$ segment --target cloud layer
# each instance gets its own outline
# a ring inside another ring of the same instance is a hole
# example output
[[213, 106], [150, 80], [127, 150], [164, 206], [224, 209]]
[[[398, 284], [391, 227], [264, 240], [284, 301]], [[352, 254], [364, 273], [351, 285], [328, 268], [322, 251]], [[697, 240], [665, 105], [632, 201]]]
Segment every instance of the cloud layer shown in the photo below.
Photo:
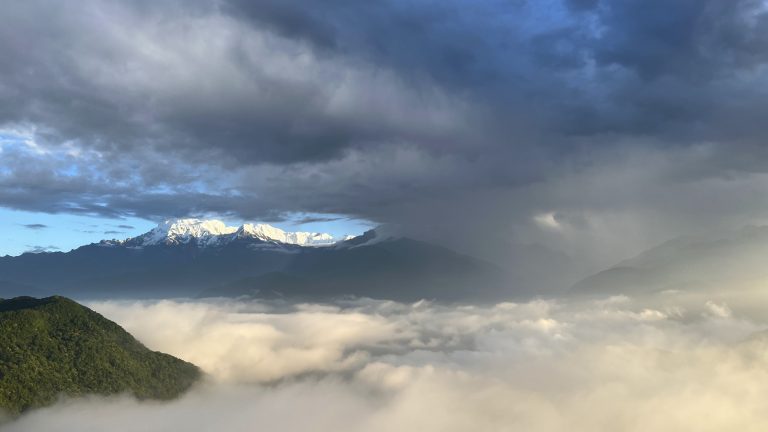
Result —
[[12, 431], [121, 430], [251, 430], [255, 427], [286, 430], [391, 431], [525, 430], [529, 431], [666, 430], [760, 430], [768, 424], [762, 405], [768, 386], [768, 374], [765, 369], [766, 321], [753, 314], [733, 297], [730, 306], [724, 298], [687, 298], [668, 296], [644, 304], [622, 296], [586, 302], [541, 301], [450, 308], [422, 302], [411, 305], [383, 302], [360, 301], [339, 305], [278, 305], [217, 302], [99, 302], [90, 305], [123, 325], [151, 348], [163, 350], [200, 364], [209, 374], [209, 380], [178, 401], [167, 403], [138, 402], [128, 397], [69, 400], [30, 414], [5, 427]]

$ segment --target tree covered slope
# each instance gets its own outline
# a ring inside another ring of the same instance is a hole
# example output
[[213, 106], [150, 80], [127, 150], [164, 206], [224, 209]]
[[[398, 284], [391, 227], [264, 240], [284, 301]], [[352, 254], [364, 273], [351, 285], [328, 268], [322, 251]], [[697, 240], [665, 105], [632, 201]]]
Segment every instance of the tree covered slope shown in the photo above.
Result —
[[13, 414], [52, 403], [61, 395], [76, 396], [88, 394], [106, 395], [129, 392], [139, 398], [171, 399], [186, 391], [201, 375], [200, 370], [192, 364], [163, 353], [150, 351], [119, 326], [91, 310], [67, 298], [55, 296], [40, 299], [21, 297], [0, 301], [0, 410]]

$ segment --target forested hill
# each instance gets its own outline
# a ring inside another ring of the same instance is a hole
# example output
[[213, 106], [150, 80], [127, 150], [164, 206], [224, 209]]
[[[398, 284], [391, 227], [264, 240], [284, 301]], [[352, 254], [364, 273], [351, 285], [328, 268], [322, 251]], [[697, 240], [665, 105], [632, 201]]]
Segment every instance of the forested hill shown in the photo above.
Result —
[[0, 301], [0, 410], [12, 415], [55, 402], [59, 395], [76, 396], [91, 394], [106, 395], [129, 392], [139, 398], [158, 399], [171, 399], [186, 391], [202, 374], [195, 365], [166, 354], [149, 350], [118, 325], [95, 312], [67, 298], [55, 296], [45, 298], [19, 297]]

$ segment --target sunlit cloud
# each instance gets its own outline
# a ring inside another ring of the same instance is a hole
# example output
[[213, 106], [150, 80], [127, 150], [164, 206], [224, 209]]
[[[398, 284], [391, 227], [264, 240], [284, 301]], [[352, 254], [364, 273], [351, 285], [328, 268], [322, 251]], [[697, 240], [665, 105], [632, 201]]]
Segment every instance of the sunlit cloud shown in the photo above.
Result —
[[412, 304], [359, 300], [337, 305], [175, 301], [89, 303], [91, 307], [121, 324], [149, 346], [197, 363], [208, 375], [205, 381], [181, 399], [166, 403], [139, 402], [127, 396], [74, 399], [28, 414], [6, 427], [9, 431], [111, 430], [116, 431], [179, 430], [210, 430], [247, 431], [255, 427], [286, 430], [355, 431], [419, 430], [424, 431], [509, 430], [543, 431], [648, 430], [759, 430], [768, 424], [761, 402], [768, 396], [768, 373], [763, 366], [768, 341], [762, 336], [768, 322], [742, 313], [722, 300], [668, 295], [658, 303], [639, 302], [625, 296], [582, 302], [545, 301], [450, 307], [423, 302]]

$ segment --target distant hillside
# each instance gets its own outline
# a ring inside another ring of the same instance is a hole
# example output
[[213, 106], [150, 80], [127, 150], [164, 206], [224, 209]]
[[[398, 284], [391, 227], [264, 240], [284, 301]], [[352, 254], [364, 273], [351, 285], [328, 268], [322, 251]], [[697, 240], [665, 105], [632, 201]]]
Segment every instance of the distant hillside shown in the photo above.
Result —
[[319, 300], [348, 295], [404, 301], [416, 301], [424, 298], [451, 301], [470, 299], [481, 301], [500, 298], [504, 279], [500, 270], [491, 264], [438, 246], [410, 239], [401, 238], [355, 247], [325, 249], [310, 253], [298, 253], [278, 271], [235, 280], [224, 285], [203, 291], [202, 296], [228, 296], [285, 297], [309, 300]]
[[0, 301], [0, 409], [12, 414], [17, 414], [31, 408], [45, 406], [55, 401], [59, 395], [78, 396], [88, 394], [107, 395], [128, 392], [140, 398], [159, 399], [172, 399], [185, 391], [202, 375], [198, 367], [167, 354], [150, 351], [119, 326], [86, 307], [63, 297], [54, 296], [40, 299], [21, 297]]
[[645, 294], [669, 290], [684, 291], [713, 291], [742, 290], [764, 287], [768, 276], [768, 267], [765, 263], [765, 258], [768, 254], [768, 227], [746, 227], [740, 230], [728, 232], [708, 238], [696, 237], [682, 237], [674, 239], [648, 250], [633, 258], [619, 263], [610, 268], [583, 279], [572, 287], [572, 293], [609, 295], [616, 294]]

